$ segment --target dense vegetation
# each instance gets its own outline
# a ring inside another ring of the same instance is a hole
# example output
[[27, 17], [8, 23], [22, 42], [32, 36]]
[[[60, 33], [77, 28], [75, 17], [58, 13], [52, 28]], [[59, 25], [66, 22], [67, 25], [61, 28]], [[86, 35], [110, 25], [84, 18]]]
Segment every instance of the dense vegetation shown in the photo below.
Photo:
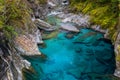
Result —
[[[14, 37], [17, 33], [17, 32], [19, 33], [20, 29], [25, 29], [27, 28], [26, 21], [27, 23], [29, 22], [25, 19], [29, 18], [29, 14], [28, 7], [26, 5], [24, 0], [0, 0], [0, 29], [5, 35], [5, 37], [6, 35], [8, 39], [9, 37], [9, 39]], [[18, 28], [19, 30], [17, 30]]]
[[31, 16], [29, 15], [33, 12], [32, 11], [29, 6], [29, 1], [34, 1], [32, 2], [36, 4], [40, 3], [38, 4], [43, 4], [47, 1], [45, 0], [33, 0], [35, 1], [31, 0], [0, 0], [0, 32], [4, 33], [4, 37], [5, 35], [9, 40], [12, 39], [18, 34], [26, 33], [27, 31], [27, 33], [31, 32], [29, 33], [33, 32], [33, 30], [35, 27], [31, 20]]
[[89, 14], [91, 17], [91, 23], [94, 24], [101, 25], [101, 28], [105, 29], [109, 29], [109, 35], [110, 33], [109, 37], [112, 38], [113, 42], [115, 40], [117, 33], [118, 26], [117, 28], [118, 22], [119, 9], [118, 6], [118, 0], [71, 0], [71, 5], [73, 9], [74, 6], [74, 12], [81, 12], [85, 14]]

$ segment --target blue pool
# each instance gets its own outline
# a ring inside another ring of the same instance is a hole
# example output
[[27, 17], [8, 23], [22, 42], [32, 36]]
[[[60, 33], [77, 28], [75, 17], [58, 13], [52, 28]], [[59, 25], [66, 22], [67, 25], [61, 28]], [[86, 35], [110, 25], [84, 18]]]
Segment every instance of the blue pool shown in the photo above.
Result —
[[94, 31], [90, 29], [81, 29], [79, 33], [78, 34], [74, 34], [63, 31], [62, 32], [60, 31], [58, 35], [55, 37], [44, 41], [46, 45], [46, 47], [41, 47], [41, 45], [40, 44], [39, 49], [44, 55], [45, 53], [46, 57], [35, 56], [29, 57], [24, 57], [30, 61], [34, 70], [33, 72], [27, 71], [24, 72], [25, 78], [25, 80], [113, 80], [107, 75], [110, 75], [114, 73], [115, 69], [115, 59], [114, 50], [113, 46], [110, 41], [103, 38], [103, 34]]

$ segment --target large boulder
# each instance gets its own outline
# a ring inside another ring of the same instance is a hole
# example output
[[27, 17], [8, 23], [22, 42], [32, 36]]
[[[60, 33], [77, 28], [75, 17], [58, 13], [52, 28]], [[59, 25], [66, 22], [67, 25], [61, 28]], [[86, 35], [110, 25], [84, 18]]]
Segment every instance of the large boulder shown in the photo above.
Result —
[[39, 28], [47, 31], [52, 31], [56, 29], [53, 27], [53, 26], [48, 23], [44, 21], [39, 19], [35, 19], [34, 21], [35, 25]]
[[20, 51], [22, 55], [41, 55], [40, 51], [39, 50], [37, 44], [34, 39], [35, 38], [33, 38], [29, 36], [23, 35], [19, 35], [21, 36], [17, 36], [15, 40], [16, 46], [15, 46], [18, 50], [19, 51]]
[[60, 25], [60, 29], [61, 28], [65, 30], [67, 30], [73, 32], [79, 32], [79, 29], [78, 29], [73, 25], [69, 23], [61, 23]]

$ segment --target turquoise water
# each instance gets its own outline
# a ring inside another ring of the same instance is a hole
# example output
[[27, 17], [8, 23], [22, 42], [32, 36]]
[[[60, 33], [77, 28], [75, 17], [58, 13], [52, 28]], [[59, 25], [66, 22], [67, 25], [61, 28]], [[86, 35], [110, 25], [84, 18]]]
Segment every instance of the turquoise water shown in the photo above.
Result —
[[44, 48], [40, 46], [39, 47], [40, 51], [48, 57], [43, 58], [38, 56], [26, 57], [25, 58], [29, 60], [31, 62], [32, 66], [35, 70], [32, 74], [32, 72], [30, 73], [29, 71], [24, 73], [26, 80], [112, 80], [111, 77], [107, 76], [108, 75], [113, 74], [115, 70], [115, 58], [113, 46], [110, 42], [111, 41], [107, 40], [104, 39], [102, 34], [89, 29], [82, 29], [81, 28], [80, 33], [72, 35], [72, 37], [67, 38], [66, 36], [73, 33], [63, 32], [65, 31], [63, 31], [58, 34], [57, 37], [46, 40], [44, 40], [46, 47]]

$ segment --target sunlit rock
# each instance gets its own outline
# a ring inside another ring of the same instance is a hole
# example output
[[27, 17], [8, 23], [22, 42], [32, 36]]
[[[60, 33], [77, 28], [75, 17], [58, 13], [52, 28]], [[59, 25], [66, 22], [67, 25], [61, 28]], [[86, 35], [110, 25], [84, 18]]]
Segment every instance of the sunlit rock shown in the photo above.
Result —
[[24, 35], [19, 35], [21, 36], [16, 37], [15, 42], [16, 44], [16, 48], [23, 53], [21, 54], [23, 55], [41, 55], [41, 54], [38, 49], [37, 44], [34, 39], [28, 36]]
[[74, 26], [72, 24], [66, 23], [61, 23], [60, 26], [60, 28], [70, 31], [75, 32], [79, 32], [79, 29], [78, 29]]
[[35, 25], [39, 28], [47, 31], [51, 31], [55, 30], [53, 26], [48, 23], [44, 21], [39, 19], [35, 19], [34, 24], [35, 22]]

